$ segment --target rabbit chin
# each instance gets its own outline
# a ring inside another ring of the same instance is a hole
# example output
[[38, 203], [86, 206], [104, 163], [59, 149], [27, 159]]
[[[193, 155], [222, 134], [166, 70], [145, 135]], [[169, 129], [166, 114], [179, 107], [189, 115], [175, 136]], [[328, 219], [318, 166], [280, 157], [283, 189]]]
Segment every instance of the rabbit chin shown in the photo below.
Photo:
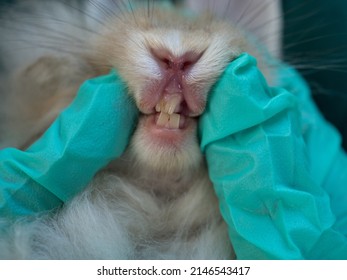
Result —
[[157, 127], [155, 120], [155, 115], [141, 115], [138, 126], [131, 141], [130, 147], [130, 151], [129, 151], [139, 164], [145, 168], [155, 172], [174, 175], [178, 173], [182, 175], [197, 169], [202, 166], [203, 158], [199, 146], [197, 135], [197, 118], [187, 118], [184, 127], [176, 129], [170, 129], [163, 127]]

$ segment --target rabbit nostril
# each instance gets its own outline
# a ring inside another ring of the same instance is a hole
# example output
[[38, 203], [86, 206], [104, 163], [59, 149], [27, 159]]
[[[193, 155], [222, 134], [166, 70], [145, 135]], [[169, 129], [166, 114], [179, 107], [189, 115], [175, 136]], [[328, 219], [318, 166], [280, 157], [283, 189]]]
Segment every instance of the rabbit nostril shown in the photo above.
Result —
[[157, 49], [151, 48], [151, 53], [154, 58], [157, 62], [160, 67], [164, 70], [172, 70], [178, 72], [183, 72], [188, 70], [196, 64], [197, 62], [202, 56], [204, 52], [196, 53], [198, 52], [189, 51], [184, 54], [180, 56], [175, 56], [171, 54], [168, 50], [164, 49]]

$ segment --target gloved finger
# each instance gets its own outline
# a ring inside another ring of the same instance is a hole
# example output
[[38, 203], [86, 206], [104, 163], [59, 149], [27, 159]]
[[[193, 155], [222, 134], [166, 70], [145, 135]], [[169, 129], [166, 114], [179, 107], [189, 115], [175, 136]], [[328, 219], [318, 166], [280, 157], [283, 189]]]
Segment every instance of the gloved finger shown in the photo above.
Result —
[[[256, 66], [253, 58], [244, 54], [231, 63], [226, 71], [213, 89], [206, 113], [200, 119], [199, 128], [202, 150], [205, 151], [210, 176], [220, 202], [222, 214], [228, 225], [230, 237], [238, 259], [288, 259], [319, 258], [323, 257], [312, 252], [318, 252], [316, 246], [329, 248], [329, 243], [346, 249], [347, 239], [334, 228], [335, 218], [330, 207], [330, 199], [324, 189], [313, 180], [307, 155], [307, 147], [302, 132], [302, 121], [299, 109], [300, 98], [284, 88], [270, 88]], [[345, 259], [347, 253], [338, 256]], [[339, 237], [332, 242], [335, 235]], [[292, 78], [292, 83], [298, 82]], [[333, 253], [330, 257], [337, 257]]]
[[67, 109], [63, 111], [43, 135], [30, 147], [25, 151], [9, 148], [0, 151], [0, 200], [1, 212], [5, 215], [20, 214], [28, 214], [39, 211], [51, 209], [60, 203], [69, 200], [86, 186], [93, 176], [113, 159], [121, 155], [127, 145], [131, 134], [136, 123], [137, 110], [125, 91], [124, 84], [114, 70], [110, 74], [87, 81], [82, 85], [74, 101]]
[[234, 133], [254, 126], [286, 109], [296, 106], [296, 97], [284, 90], [278, 89], [274, 92], [271, 88], [267, 87], [266, 81], [256, 66], [256, 60], [247, 54], [243, 54], [231, 63], [222, 76], [211, 91], [205, 112], [200, 119], [199, 133], [201, 141], [201, 148], [203, 152], [208, 144], [218, 139], [229, 136]]

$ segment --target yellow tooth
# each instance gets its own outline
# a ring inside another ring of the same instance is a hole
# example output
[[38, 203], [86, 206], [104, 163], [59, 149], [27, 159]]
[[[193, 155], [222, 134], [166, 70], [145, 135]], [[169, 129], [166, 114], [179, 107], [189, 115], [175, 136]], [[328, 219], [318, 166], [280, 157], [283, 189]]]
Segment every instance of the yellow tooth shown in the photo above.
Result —
[[175, 104], [171, 102], [172, 103], [167, 103], [167, 113], [171, 115], [172, 114], [173, 114], [176, 108], [176, 104]]
[[171, 115], [172, 114], [173, 114], [179, 105], [181, 101], [181, 97], [178, 95], [173, 95], [164, 99], [164, 98], [160, 100], [160, 101], [156, 106], [155, 108], [157, 112], [161, 112], [162, 111]]
[[170, 114], [174, 113], [174, 112], [179, 104], [180, 104], [181, 100], [181, 97], [178, 95], [174, 95], [172, 96], [171, 96], [167, 103], [169, 104], [168, 113]]
[[161, 99], [157, 104], [155, 107], [156, 112], [162, 112], [162, 111], [166, 113], [167, 113], [166, 109], [165, 111], [166, 103], [164, 99]]
[[161, 112], [159, 116], [156, 124], [159, 126], [163, 126], [162, 127], [166, 126], [170, 119], [170, 115], [166, 114], [168, 113]]
[[169, 128], [179, 128], [180, 118], [180, 114], [171, 114], [170, 117], [169, 122], [168, 124]]
[[168, 106], [169, 108], [168, 102], [167, 104], [164, 100], [163, 102], [162, 111], [166, 113], [168, 113]]

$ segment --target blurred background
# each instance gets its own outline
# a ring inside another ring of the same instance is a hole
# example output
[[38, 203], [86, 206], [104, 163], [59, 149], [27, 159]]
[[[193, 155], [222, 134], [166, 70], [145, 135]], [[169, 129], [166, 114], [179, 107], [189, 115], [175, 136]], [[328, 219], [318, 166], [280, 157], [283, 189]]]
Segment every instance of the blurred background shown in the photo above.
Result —
[[[211, 10], [224, 17], [229, 17], [238, 22], [243, 23], [247, 28], [256, 32], [259, 38], [263, 40], [273, 52], [298, 69], [308, 82], [312, 90], [314, 100], [327, 119], [337, 127], [343, 137], [343, 146], [347, 151], [347, 1], [343, 0], [265, 0], [261, 1], [251, 0], [170, 0], [177, 4], [186, 5], [197, 11], [206, 10]], [[14, 4], [15, 0], [0, 0], [0, 7]], [[18, 2], [27, 0], [17, 0]]]
[[346, 151], [347, 149], [347, 1], [343, 0], [332, 0], [328, 1], [324, 0], [307, 1], [295, 0], [283, 0], [282, 4], [284, 24], [282, 45], [283, 43], [283, 54], [284, 60], [294, 64], [308, 82], [312, 90], [314, 100], [327, 119], [335, 125], [340, 131], [343, 137], [343, 144]]

